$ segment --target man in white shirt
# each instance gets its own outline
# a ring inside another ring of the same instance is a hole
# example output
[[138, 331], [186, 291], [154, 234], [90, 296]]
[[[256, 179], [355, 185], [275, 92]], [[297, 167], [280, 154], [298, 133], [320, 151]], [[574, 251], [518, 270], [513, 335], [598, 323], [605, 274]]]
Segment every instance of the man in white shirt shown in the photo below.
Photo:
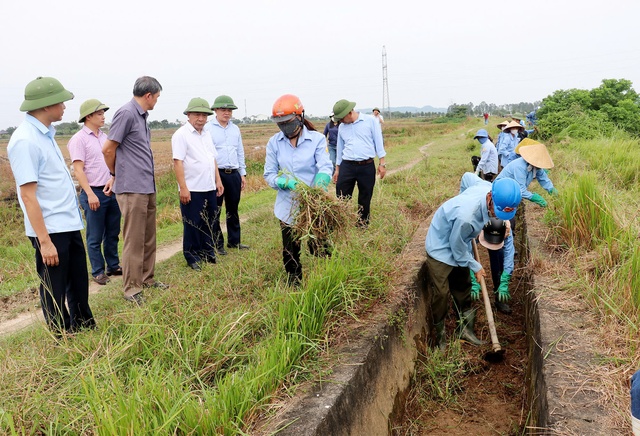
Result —
[[223, 194], [224, 189], [220, 181], [216, 160], [217, 153], [210, 135], [204, 128], [208, 115], [214, 114], [207, 101], [201, 98], [193, 98], [184, 113], [188, 118], [188, 122], [178, 129], [172, 137], [172, 147], [174, 167], [179, 188], [180, 206], [183, 222], [183, 253], [190, 268], [200, 271], [202, 262], [216, 263], [215, 245], [213, 238], [213, 223], [217, 210], [217, 197]]

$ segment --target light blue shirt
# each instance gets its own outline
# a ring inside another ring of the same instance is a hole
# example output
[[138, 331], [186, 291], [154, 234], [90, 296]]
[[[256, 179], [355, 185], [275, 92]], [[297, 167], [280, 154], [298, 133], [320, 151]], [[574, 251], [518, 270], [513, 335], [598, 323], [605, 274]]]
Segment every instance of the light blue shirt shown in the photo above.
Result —
[[434, 259], [451, 266], [467, 267], [476, 272], [482, 269], [482, 265], [474, 259], [472, 252], [471, 241], [476, 238], [489, 218], [486, 202], [486, 195], [491, 189], [491, 183], [481, 180], [476, 185], [469, 187], [460, 194], [441, 205], [435, 213], [429, 227], [425, 242], [426, 251]]
[[368, 114], [358, 113], [358, 118], [352, 123], [341, 123], [338, 131], [336, 161], [336, 165], [340, 165], [343, 160], [360, 161], [369, 159], [377, 156], [381, 158], [387, 155], [384, 148], [381, 126], [378, 120], [374, 117]]
[[47, 127], [34, 117], [28, 114], [24, 122], [15, 130], [10, 139], [7, 150], [8, 155], [16, 183], [19, 202], [23, 212], [26, 235], [32, 237], [37, 236], [28, 218], [24, 203], [20, 194], [20, 187], [28, 183], [37, 182], [36, 193], [36, 198], [40, 206], [46, 227], [49, 234], [81, 230], [83, 226], [74, 184], [62, 154], [55, 140], [55, 130], [53, 126]]
[[499, 156], [500, 156], [501, 146], [503, 139], [504, 141], [504, 136], [508, 134], [503, 131], [501, 131], [498, 135], [495, 145]]
[[492, 142], [487, 139], [481, 147], [481, 159], [478, 164], [477, 168], [485, 174], [489, 173], [498, 174], [498, 156], [496, 148]]
[[[503, 270], [512, 275], [514, 268], [514, 260], [515, 250], [512, 233], [510, 231], [509, 234], [504, 240], [504, 246], [503, 244], [504, 253]], [[491, 191], [492, 184], [489, 182], [480, 178], [473, 173], [467, 172], [462, 175], [460, 189], [460, 193], [464, 192], [468, 188], [473, 186], [482, 185], [487, 192]]]
[[463, 193], [467, 188], [481, 184], [488, 184], [490, 190], [491, 183], [481, 178], [475, 174], [471, 172], [465, 172], [461, 178], [460, 189], [459, 194]]
[[521, 157], [517, 158], [504, 167], [496, 179], [506, 178], [510, 178], [514, 180], [519, 184], [522, 196], [522, 198], [531, 200], [532, 194], [528, 189], [528, 187], [535, 177], [542, 188], [551, 193], [554, 187], [546, 172], [542, 169], [537, 168], [532, 166]]
[[205, 126], [205, 130], [209, 131], [212, 138], [218, 154], [216, 161], [219, 169], [238, 169], [240, 176], [246, 176], [245, 154], [240, 129], [235, 124], [229, 121], [226, 127], [223, 127], [214, 116]]
[[515, 136], [510, 133], [505, 133], [501, 139], [500, 144], [498, 148], [499, 149], [500, 161], [503, 168], [510, 162], [514, 160], [519, 156], [515, 152], [516, 147], [520, 141], [520, 139], [517, 134]]
[[289, 139], [285, 137], [283, 133], [279, 132], [270, 138], [266, 148], [266, 152], [264, 172], [264, 179], [271, 187], [278, 190], [274, 209], [274, 213], [276, 217], [287, 224], [292, 224], [294, 220], [297, 204], [294, 200], [294, 192], [287, 189], [279, 189], [276, 183], [278, 176], [284, 174], [297, 179], [301, 182], [311, 186], [317, 173], [325, 173], [330, 177], [334, 169], [327, 150], [325, 137], [321, 133], [304, 128], [298, 139], [297, 146], [293, 147]]

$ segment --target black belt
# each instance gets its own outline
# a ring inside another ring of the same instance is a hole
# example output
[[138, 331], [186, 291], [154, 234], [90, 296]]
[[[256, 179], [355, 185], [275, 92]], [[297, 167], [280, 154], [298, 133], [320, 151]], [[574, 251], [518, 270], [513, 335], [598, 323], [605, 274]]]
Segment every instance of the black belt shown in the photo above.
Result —
[[355, 165], [362, 165], [369, 164], [374, 162], [374, 159], [372, 158], [368, 158], [370, 159], [360, 161], [342, 160], [343, 164], [344, 163]]
[[227, 174], [231, 174], [236, 172], [239, 170], [236, 168], [220, 168], [220, 170]]
[[105, 188], [105, 185], [101, 185], [103, 186], [89, 186], [93, 189], [97, 189], [102, 190]]

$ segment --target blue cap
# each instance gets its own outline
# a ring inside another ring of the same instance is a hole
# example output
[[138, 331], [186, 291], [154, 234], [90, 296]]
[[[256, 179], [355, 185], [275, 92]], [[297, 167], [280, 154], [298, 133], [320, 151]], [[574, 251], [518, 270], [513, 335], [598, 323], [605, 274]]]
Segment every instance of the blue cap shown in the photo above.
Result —
[[516, 207], [520, 204], [522, 196], [519, 184], [514, 180], [507, 177], [495, 180], [492, 185], [492, 196], [494, 207], [494, 211], [497, 217], [503, 220], [508, 220], [514, 217], [516, 213]]
[[474, 137], [474, 139], [481, 138], [487, 138], [488, 136], [488, 132], [484, 129], [479, 129]]

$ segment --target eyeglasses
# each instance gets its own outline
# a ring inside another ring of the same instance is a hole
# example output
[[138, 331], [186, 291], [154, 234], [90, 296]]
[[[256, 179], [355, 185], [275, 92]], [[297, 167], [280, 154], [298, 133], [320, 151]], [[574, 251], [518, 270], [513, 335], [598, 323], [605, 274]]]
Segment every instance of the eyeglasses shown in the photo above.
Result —
[[225, 108], [220, 108], [216, 109], [218, 110], [225, 113], [232, 113], [233, 109]]

